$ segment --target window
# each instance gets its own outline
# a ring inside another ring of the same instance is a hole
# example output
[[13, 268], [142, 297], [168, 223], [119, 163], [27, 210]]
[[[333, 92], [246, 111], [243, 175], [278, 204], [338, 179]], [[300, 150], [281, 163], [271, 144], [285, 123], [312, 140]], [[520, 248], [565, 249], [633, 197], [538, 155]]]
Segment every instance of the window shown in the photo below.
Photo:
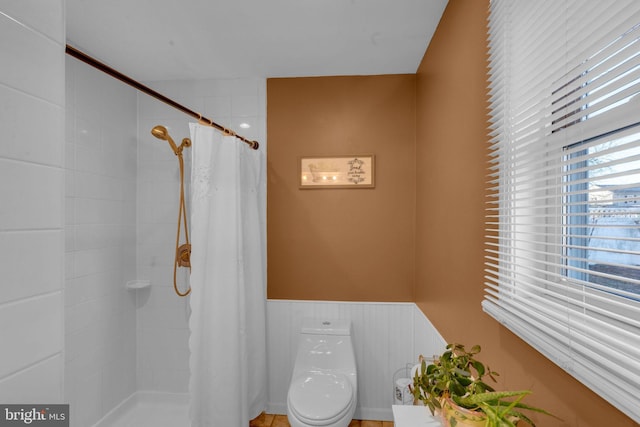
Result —
[[565, 161], [567, 170], [563, 213], [565, 246], [563, 244], [567, 277], [577, 282], [629, 298], [640, 299], [640, 194], [640, 129], [634, 126], [627, 130], [617, 129], [605, 137], [598, 138], [591, 144], [576, 144], [572, 147], [566, 147]]
[[486, 291], [483, 309], [558, 365], [640, 423], [640, 2], [613, 0], [597, 2], [581, 0], [558, 2], [554, 0], [492, 0], [489, 30], [490, 61], [491, 133], [490, 195], [487, 219]]

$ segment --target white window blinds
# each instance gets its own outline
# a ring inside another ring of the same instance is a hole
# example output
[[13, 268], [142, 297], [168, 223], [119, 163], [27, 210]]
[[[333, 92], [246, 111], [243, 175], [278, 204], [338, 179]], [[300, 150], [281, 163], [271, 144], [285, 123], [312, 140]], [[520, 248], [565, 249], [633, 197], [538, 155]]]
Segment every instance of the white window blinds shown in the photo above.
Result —
[[490, 194], [487, 213], [486, 290], [483, 309], [520, 337], [640, 424], [640, 1], [620, 1], [492, 0], [489, 26], [491, 126]]

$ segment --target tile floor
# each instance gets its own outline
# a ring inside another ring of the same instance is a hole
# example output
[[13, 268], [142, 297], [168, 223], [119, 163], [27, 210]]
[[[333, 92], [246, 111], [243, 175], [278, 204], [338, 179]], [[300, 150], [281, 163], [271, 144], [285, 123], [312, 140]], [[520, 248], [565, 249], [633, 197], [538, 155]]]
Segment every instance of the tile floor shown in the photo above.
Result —
[[[263, 413], [259, 416], [250, 422], [250, 427], [290, 427], [286, 415], [276, 415]], [[348, 427], [393, 427], [394, 423], [390, 421], [382, 421], [360, 420], [353, 420]]]

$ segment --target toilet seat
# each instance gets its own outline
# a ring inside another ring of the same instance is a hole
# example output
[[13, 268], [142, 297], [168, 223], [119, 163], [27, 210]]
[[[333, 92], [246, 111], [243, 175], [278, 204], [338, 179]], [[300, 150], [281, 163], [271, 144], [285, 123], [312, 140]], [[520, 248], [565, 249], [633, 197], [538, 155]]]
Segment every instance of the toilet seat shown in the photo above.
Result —
[[290, 410], [299, 420], [309, 425], [318, 426], [331, 424], [343, 417], [352, 406], [353, 395], [352, 384], [343, 374], [318, 372], [307, 372], [292, 381], [288, 397]]

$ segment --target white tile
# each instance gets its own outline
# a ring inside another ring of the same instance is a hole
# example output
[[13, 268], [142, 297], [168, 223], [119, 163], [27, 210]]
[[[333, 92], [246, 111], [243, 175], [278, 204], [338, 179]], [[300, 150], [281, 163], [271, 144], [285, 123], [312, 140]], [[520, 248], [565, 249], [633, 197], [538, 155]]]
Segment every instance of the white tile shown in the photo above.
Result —
[[177, 222], [178, 210], [178, 205], [176, 201], [172, 202], [155, 203], [140, 203], [138, 207], [138, 216], [140, 224], [145, 224], [149, 225], [153, 224], [157, 227], [159, 223], [161, 227], [171, 224], [175, 224]]
[[104, 175], [108, 166], [104, 161], [104, 157], [101, 149], [99, 143], [95, 144], [91, 143], [93, 145], [84, 144], [82, 142], [76, 146], [76, 164], [75, 171]]
[[[120, 111], [126, 111], [131, 109], [131, 105], [134, 101], [135, 92], [126, 85], [100, 71], [78, 61], [74, 59], [71, 59], [66, 62], [73, 61], [75, 74], [74, 75], [76, 112], [80, 118], [92, 119], [95, 126], [102, 128], [108, 128], [113, 122], [109, 120], [119, 118]], [[132, 96], [130, 100], [127, 94], [130, 89]], [[105, 117], [104, 121], [99, 120], [100, 117]]]
[[79, 251], [93, 249], [116, 247], [122, 244], [122, 242], [125, 236], [122, 231], [122, 226], [118, 224], [102, 224], [83, 224], [75, 226], [75, 233], [76, 237], [75, 246], [75, 250]]
[[[156, 91], [172, 99], [181, 98], [183, 93], [185, 92], [185, 86], [189, 86], [193, 83], [191, 81], [183, 80], [174, 81], [170, 80], [163, 81], [159, 81], [145, 82], [144, 84]], [[156, 103], [162, 103], [152, 98], [149, 99]]]
[[[66, 166], [65, 177], [65, 198], [67, 199], [75, 197], [76, 180], [75, 173], [69, 166]], [[75, 147], [70, 144], [67, 144], [67, 153], [69, 153], [69, 149], [73, 149], [73, 159], [75, 159]], [[73, 164], [74, 162], [70, 160], [68, 154], [66, 162], [68, 164]]]
[[260, 79], [257, 83], [258, 87], [258, 91], [259, 103], [261, 111], [266, 111], [267, 94], [267, 90], [266, 79]]
[[168, 191], [176, 195], [175, 190], [179, 190], [179, 165], [177, 159], [167, 154], [167, 156], [162, 158], [162, 160], [146, 161], [140, 164], [139, 167], [137, 179], [141, 182], [145, 182], [156, 183], [156, 187], [161, 182], [163, 186]]
[[243, 96], [234, 96], [232, 99], [232, 117], [245, 117], [258, 116], [260, 112], [259, 109], [258, 97], [255, 95], [247, 95]]
[[[137, 361], [136, 376], [137, 386], [139, 390], [154, 390], [153, 373], [153, 369], [148, 364], [143, 361], [147, 360], [143, 357], [148, 355], [147, 353], [139, 349], [137, 355]], [[140, 343], [137, 344], [140, 346]]]
[[[170, 310], [179, 310], [186, 317], [189, 311], [189, 302], [190, 296], [183, 298], [178, 298], [172, 286], [160, 286], [154, 282], [147, 305], [151, 307], [155, 310], [161, 312], [165, 309]], [[166, 270], [160, 274], [168, 275]]]
[[75, 251], [76, 243], [76, 227], [72, 225], [66, 225], [64, 233], [65, 235], [65, 253], [67, 253]]
[[48, 101], [59, 106], [64, 106], [64, 50], [62, 45], [28, 28], [23, 26], [4, 15], [0, 14], [0, 61], [3, 65], [3, 72], [2, 83], [8, 86]]
[[[166, 306], [160, 307], [155, 307], [148, 304], [146, 306], [138, 310], [138, 324], [139, 328], [146, 329], [162, 328], [171, 329], [181, 329], [188, 330], [188, 310], [184, 307], [177, 306], [173, 307]], [[178, 301], [178, 296], [174, 294], [174, 300]], [[151, 294], [152, 295], [155, 293], [153, 288]]]
[[4, 325], [0, 332], [0, 340], [3, 344], [3, 349], [0, 353], [0, 378], [10, 374], [61, 352], [63, 340], [63, 308], [62, 291], [48, 295], [0, 305], [0, 325]]
[[81, 198], [75, 200], [75, 205], [76, 224], [110, 224], [117, 223], [120, 217], [122, 205], [123, 203], [116, 201]]
[[62, 244], [63, 234], [61, 230], [45, 230], [41, 231], [9, 232], [0, 233], [0, 275], [3, 285], [3, 290], [0, 294], [0, 304], [5, 302], [62, 289], [63, 285], [64, 266]]
[[181, 363], [181, 364], [174, 365], [175, 369], [154, 369], [154, 390], [157, 390], [174, 393], [188, 393], [190, 373], [188, 368], [188, 364]]
[[[75, 120], [75, 129], [73, 129], [75, 144], [86, 149], [99, 150], [101, 141], [101, 127], [98, 120], [91, 117], [86, 117], [78, 115]], [[83, 167], [82, 163], [77, 163], [76, 167]], [[83, 114], [88, 115], [88, 114], [85, 110], [81, 110]]]
[[[8, 158], [57, 166], [63, 166], [64, 144], [60, 143], [64, 138], [64, 109], [59, 106], [25, 94], [4, 86], [0, 86], [0, 98], [2, 102], [0, 109], [0, 157]], [[37, 119], [37, 126], [33, 124]]]
[[141, 358], [155, 370], [160, 371], [171, 367], [188, 365], [189, 349], [188, 344], [189, 334], [189, 330], [171, 329], [139, 329], [138, 331], [141, 335], [141, 348], [142, 354], [149, 356], [148, 358]]
[[102, 247], [104, 248], [89, 249], [76, 252], [76, 262], [75, 271], [77, 277], [103, 272], [106, 272], [114, 268], [114, 266], [120, 265], [121, 255], [119, 248], [115, 247]]
[[[139, 96], [138, 98], [140, 119], [148, 119], [150, 118], [154, 120], [161, 121], [168, 119], [185, 118], [184, 113], [181, 112], [149, 96]], [[168, 92], [161, 89], [157, 89], [153, 88], [164, 95], [169, 97]], [[150, 132], [152, 125], [147, 132]], [[161, 124], [160, 122], [155, 124]]]
[[135, 355], [125, 354], [104, 367], [102, 371], [102, 387], [101, 391], [103, 408], [113, 408], [130, 395], [135, 392], [136, 388], [135, 377]]
[[99, 322], [104, 315], [104, 308], [101, 307], [101, 299], [90, 299], [66, 308], [65, 319], [65, 333], [68, 335], [76, 334], [81, 331], [96, 327], [96, 323]]
[[61, 354], [56, 354], [36, 364], [7, 377], [0, 379], [0, 401], [4, 404], [45, 403], [55, 404], [66, 403], [63, 396], [63, 374], [64, 366]]
[[179, 182], [175, 182], [175, 184], [159, 185], [151, 181], [146, 181], [142, 182], [139, 182], [140, 198], [142, 203], [150, 203], [155, 202], [163, 204], [168, 203], [173, 203], [177, 206], [179, 199]]
[[136, 277], [136, 230], [137, 102], [135, 91], [73, 59], [68, 59], [67, 94], [73, 101], [67, 112], [67, 129], [71, 137], [66, 145], [71, 148], [67, 164], [71, 192], [67, 194], [68, 209], [67, 228], [72, 236], [66, 258], [67, 270], [65, 294], [66, 369], [67, 383], [66, 397], [72, 405], [72, 427], [91, 426], [136, 388], [136, 313], [135, 295], [124, 289], [125, 280]]
[[83, 66], [80, 61], [68, 55], [65, 55], [65, 107], [67, 114], [67, 123], [75, 123], [75, 119], [77, 114], [76, 107], [76, 85], [77, 67]]
[[123, 192], [123, 180], [118, 177], [114, 178], [103, 174], [97, 174], [93, 172], [81, 172], [76, 172], [76, 192], [75, 197], [84, 198], [94, 198], [104, 200], [120, 201], [124, 199]]
[[[260, 134], [261, 136], [259, 117], [255, 116], [246, 116], [242, 117], [234, 116], [230, 122], [230, 127], [236, 131], [240, 135], [248, 139], [253, 140], [258, 140], [259, 143], [261, 143], [260, 138]], [[243, 128], [239, 125], [243, 123], [246, 123], [250, 125], [250, 128]]]
[[152, 265], [139, 263], [137, 267], [137, 274], [139, 278], [144, 278], [150, 280], [153, 287], [152, 289], [154, 293], [163, 292], [169, 295], [176, 295], [170, 293], [173, 292], [173, 283], [172, 274], [173, 268], [172, 264], [160, 265]]
[[254, 96], [258, 94], [260, 86], [264, 83], [264, 79], [243, 78], [239, 79], [235, 79], [229, 80], [229, 84], [231, 85], [232, 89], [232, 97], [247, 96]]
[[49, 0], [45, 2], [40, 2], [35, 8], [30, 2], [2, 0], [0, 3], [0, 11], [27, 26], [42, 33], [60, 43], [64, 43], [64, 4], [63, 0]]
[[147, 246], [139, 247], [140, 251], [138, 254], [137, 259], [138, 265], [156, 268], [168, 275], [173, 273], [173, 263], [175, 259], [175, 237], [172, 239], [167, 239], [166, 244], [155, 246]]
[[217, 122], [225, 119], [231, 117], [232, 113], [232, 98], [229, 96], [214, 96], [204, 98], [204, 108], [203, 115]]
[[102, 390], [102, 376], [100, 372], [96, 372], [90, 375], [77, 377], [74, 395], [75, 404], [70, 406], [76, 410], [71, 415], [71, 419], [74, 420], [77, 427], [86, 426], [91, 426], [97, 422], [103, 415], [101, 394]]
[[233, 94], [234, 86], [234, 81], [227, 79], [213, 79], [209, 80], [199, 80], [194, 83], [194, 88], [197, 94], [202, 97], [219, 96], [230, 96]]
[[66, 371], [76, 378], [86, 378], [96, 374], [100, 374], [103, 367], [109, 362], [108, 357], [106, 357], [106, 346], [99, 346], [97, 347], [87, 347], [82, 350], [82, 352], [72, 359], [66, 362]]
[[31, 229], [60, 228], [63, 223], [63, 204], [62, 192], [64, 188], [64, 173], [62, 169], [0, 159], [0, 198], [3, 202], [0, 206], [0, 227], [5, 230], [10, 229]]
[[[65, 331], [65, 360], [67, 363], [75, 360], [89, 348], [94, 348], [98, 347], [98, 344], [102, 337], [98, 336], [93, 328], [86, 327], [77, 331]], [[74, 370], [70, 369], [67, 371], [71, 372]]]

